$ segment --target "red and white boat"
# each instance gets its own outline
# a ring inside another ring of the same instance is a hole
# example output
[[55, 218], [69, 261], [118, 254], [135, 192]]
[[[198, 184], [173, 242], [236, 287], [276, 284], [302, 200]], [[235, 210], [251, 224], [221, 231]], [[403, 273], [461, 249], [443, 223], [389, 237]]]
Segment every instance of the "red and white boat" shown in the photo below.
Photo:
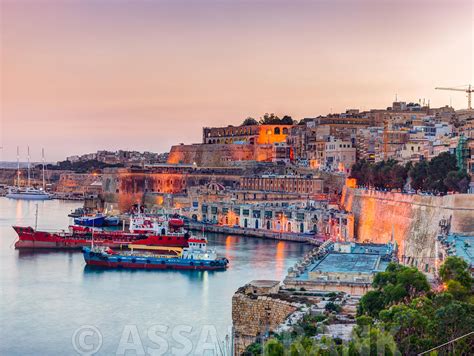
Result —
[[12, 226], [18, 235], [18, 239], [15, 243], [15, 248], [20, 249], [81, 249], [86, 246], [90, 246], [93, 240], [94, 245], [101, 246], [106, 246], [114, 248], [126, 248], [130, 244], [173, 247], [188, 247], [189, 233], [183, 228], [184, 223], [181, 219], [157, 220], [152, 219], [142, 216], [131, 218], [130, 225], [130, 231], [107, 231], [94, 228], [79, 226], [70, 226], [68, 231], [59, 231], [55, 232], [39, 231], [31, 227]]

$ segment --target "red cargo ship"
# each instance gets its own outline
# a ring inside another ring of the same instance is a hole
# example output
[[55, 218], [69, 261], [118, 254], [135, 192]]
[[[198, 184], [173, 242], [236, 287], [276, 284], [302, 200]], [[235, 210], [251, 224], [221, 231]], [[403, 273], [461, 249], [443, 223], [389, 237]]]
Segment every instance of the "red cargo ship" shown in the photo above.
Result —
[[105, 231], [85, 227], [71, 226], [69, 231], [49, 232], [36, 230], [31, 227], [27, 227], [13, 226], [19, 237], [15, 244], [15, 248], [20, 249], [81, 249], [86, 246], [90, 246], [93, 239], [94, 245], [116, 248], [125, 248], [130, 244], [173, 247], [188, 247], [188, 240], [190, 236], [183, 228], [184, 222], [179, 219], [171, 219], [167, 221], [156, 222], [144, 217], [131, 219], [130, 232], [120, 231]]

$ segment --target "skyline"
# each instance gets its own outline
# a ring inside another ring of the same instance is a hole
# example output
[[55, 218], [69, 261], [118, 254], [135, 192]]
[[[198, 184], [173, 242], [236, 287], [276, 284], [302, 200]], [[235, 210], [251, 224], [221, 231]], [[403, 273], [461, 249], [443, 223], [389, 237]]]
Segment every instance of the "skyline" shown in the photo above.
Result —
[[402, 101], [430, 100], [431, 106], [436, 107], [452, 104], [457, 109], [465, 108], [467, 101], [463, 93], [436, 91], [434, 87], [473, 84], [473, 1], [410, 1], [348, 1], [318, 2], [300, 1], [296, 7], [288, 1], [257, 2], [202, 1], [118, 2], [96, 1], [78, 2], [72, 1], [45, 1], [40, 4], [1, 1], [1, 160], [16, 160], [16, 147], [30, 146], [33, 160], [38, 160], [44, 146], [47, 161], [61, 160], [68, 156], [102, 149], [165, 152], [174, 144], [201, 142], [202, 126], [239, 125], [248, 115], [257, 118], [266, 112], [292, 116], [297, 119], [355, 108], [362, 110], [388, 107], [397, 96]]

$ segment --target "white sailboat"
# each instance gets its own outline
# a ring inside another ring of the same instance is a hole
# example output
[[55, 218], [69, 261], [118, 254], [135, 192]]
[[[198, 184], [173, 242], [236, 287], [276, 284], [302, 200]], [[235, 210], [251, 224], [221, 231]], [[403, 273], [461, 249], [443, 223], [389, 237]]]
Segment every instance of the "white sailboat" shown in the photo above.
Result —
[[42, 189], [38, 189], [30, 186], [30, 158], [29, 145], [28, 148], [28, 178], [27, 187], [20, 187], [20, 175], [19, 152], [19, 148], [17, 147], [17, 187], [10, 187], [7, 195], [5, 197], [13, 199], [34, 200], [48, 200], [52, 198], [52, 195], [45, 191], [45, 171], [44, 148], [42, 151], [42, 168], [43, 180]]

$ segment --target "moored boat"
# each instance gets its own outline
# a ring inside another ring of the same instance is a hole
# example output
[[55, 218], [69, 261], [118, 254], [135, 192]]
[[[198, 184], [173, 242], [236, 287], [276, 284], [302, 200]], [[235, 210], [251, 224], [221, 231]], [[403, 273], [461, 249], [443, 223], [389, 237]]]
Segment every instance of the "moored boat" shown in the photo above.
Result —
[[86, 213], [84, 208], [76, 208], [75, 210], [68, 214], [68, 217], [78, 218], [84, 216], [85, 214]]
[[105, 219], [105, 215], [98, 213], [98, 214], [90, 216], [85, 216], [74, 218], [74, 223], [78, 225], [84, 226], [95, 227], [100, 227], [104, 225]]
[[42, 166], [42, 181], [43, 179], [42, 189], [35, 188], [30, 185], [30, 158], [29, 145], [28, 148], [28, 178], [26, 187], [20, 187], [20, 172], [19, 153], [19, 149], [17, 146], [17, 185], [13, 187], [9, 187], [8, 192], [6, 195], [7, 198], [25, 200], [47, 200], [52, 199], [53, 195], [47, 192], [45, 186], [45, 170], [44, 153], [44, 149], [42, 152], [43, 161]]
[[178, 247], [187, 247], [190, 235], [183, 228], [177, 229], [164, 222], [158, 226], [155, 226], [155, 230], [151, 230], [144, 232], [108, 231], [102, 230], [94, 227], [80, 226], [70, 226], [68, 231], [63, 230], [54, 232], [42, 231], [30, 227], [12, 226], [18, 235], [18, 239], [15, 244], [15, 248], [20, 249], [80, 249], [85, 246], [90, 246], [93, 239], [96, 245], [118, 248], [126, 247], [130, 244], [137, 244], [157, 246]]
[[84, 247], [83, 252], [84, 259], [87, 265], [107, 268], [154, 269], [206, 270], [225, 270], [230, 262], [225, 258], [219, 258], [214, 250], [207, 250], [207, 240], [204, 238], [193, 238], [189, 238], [189, 247], [181, 249], [177, 254], [175, 249], [169, 249], [167, 253], [163, 253], [164, 248], [155, 248], [145, 245], [129, 245], [130, 251], [124, 251], [116, 252], [109, 248], [105, 248], [100, 246]]
[[120, 222], [120, 218], [117, 216], [106, 216], [104, 220], [104, 224], [107, 226], [118, 226]]
[[40, 189], [32, 188], [33, 187], [21, 188], [11, 187], [6, 195], [7, 198], [15, 199], [34, 200], [47, 200], [52, 199], [52, 195]]

